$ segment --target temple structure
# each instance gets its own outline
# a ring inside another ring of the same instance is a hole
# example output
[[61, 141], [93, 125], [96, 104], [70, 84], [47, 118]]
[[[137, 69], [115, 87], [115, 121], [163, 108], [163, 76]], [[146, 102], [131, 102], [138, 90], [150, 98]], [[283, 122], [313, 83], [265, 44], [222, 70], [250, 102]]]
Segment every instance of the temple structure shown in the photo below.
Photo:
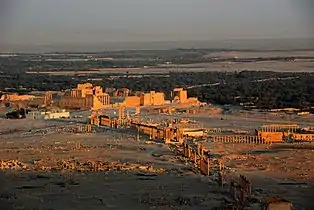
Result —
[[189, 98], [187, 92], [187, 90], [185, 90], [182, 88], [176, 88], [172, 91], [172, 95], [173, 99], [172, 102], [178, 104], [200, 103], [199, 102], [197, 98]]
[[74, 109], [99, 109], [107, 107], [110, 103], [110, 98], [109, 94], [103, 92], [103, 89], [99, 86], [97, 86], [93, 87], [93, 85], [89, 83], [84, 83], [86, 84], [79, 84], [78, 83], [77, 88], [67, 91], [60, 101], [59, 104], [60, 107]]
[[159, 92], [151, 91], [147, 93], [137, 93], [136, 95], [132, 96], [126, 96], [123, 101], [122, 104], [127, 107], [131, 107], [148, 106], [155, 106], [164, 105], [165, 103], [165, 96], [163, 92]]

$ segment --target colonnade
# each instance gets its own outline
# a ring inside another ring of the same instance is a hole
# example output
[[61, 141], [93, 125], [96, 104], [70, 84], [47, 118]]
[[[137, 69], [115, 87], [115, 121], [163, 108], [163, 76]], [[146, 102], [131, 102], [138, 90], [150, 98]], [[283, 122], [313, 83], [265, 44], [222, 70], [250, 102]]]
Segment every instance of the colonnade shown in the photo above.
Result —
[[265, 142], [262, 137], [258, 136], [240, 135], [215, 135], [211, 136], [214, 142], [229, 143], [250, 143], [261, 144], [265, 143]]
[[88, 124], [84, 126], [83, 125], [79, 125], [78, 128], [78, 132], [82, 132], [91, 133], [92, 131], [92, 125], [90, 124]]

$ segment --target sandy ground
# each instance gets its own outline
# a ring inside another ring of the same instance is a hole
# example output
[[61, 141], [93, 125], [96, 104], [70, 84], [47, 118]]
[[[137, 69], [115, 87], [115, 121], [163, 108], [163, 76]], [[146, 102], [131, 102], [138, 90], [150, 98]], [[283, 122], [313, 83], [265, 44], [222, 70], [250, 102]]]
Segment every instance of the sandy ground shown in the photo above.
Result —
[[[16, 160], [26, 165], [28, 170], [1, 170], [0, 175], [0, 200], [1, 210], [22, 209], [28, 210], [33, 209], [123, 209], [127, 208], [138, 209], [218, 209], [231, 199], [226, 189], [221, 189], [216, 182], [216, 176], [204, 177], [195, 173], [193, 166], [174, 152], [172, 147], [159, 143], [147, 141], [148, 137], [142, 136], [138, 142], [133, 131], [127, 130], [110, 130], [102, 128], [96, 128], [97, 132], [89, 134], [76, 133], [77, 122], [26, 120], [12, 120], [0, 119], [0, 161]], [[252, 181], [254, 190], [253, 195], [255, 199], [261, 199], [267, 196], [280, 196], [289, 200], [299, 209], [313, 209], [312, 198], [314, 171], [314, 145], [255, 145], [233, 144], [217, 144], [202, 142], [214, 157], [221, 157], [227, 168], [226, 172], [227, 182], [240, 174], [244, 174]], [[157, 120], [179, 117], [185, 118], [189, 117], [203, 124], [207, 127], [240, 128], [249, 128], [253, 129], [266, 122], [271, 123], [278, 123], [293, 122], [313, 127], [314, 121], [309, 117], [304, 118], [290, 115], [287, 119], [280, 116], [266, 116], [262, 113], [246, 113], [236, 112], [231, 115], [189, 115], [175, 116], [147, 114], [147, 117]], [[96, 172], [85, 170], [88, 164], [96, 161], [101, 162], [107, 169]], [[63, 168], [56, 170], [60, 165], [60, 161], [62, 164], [75, 162], [85, 169], [67, 169]], [[43, 167], [50, 167], [54, 169], [45, 172], [38, 170]], [[260, 209], [257, 205], [248, 209]], [[226, 120], [220, 120], [221, 116], [225, 116]]]
[[268, 124], [297, 124], [303, 127], [314, 127], [314, 115], [303, 116], [280, 114], [273, 114], [265, 112], [249, 111], [236, 110], [231, 114], [223, 114], [225, 113], [218, 114], [214, 114], [209, 110], [207, 114], [206, 112], [198, 114], [183, 114], [167, 115], [163, 115], [152, 113], [142, 113], [142, 118], [153, 122], [159, 122], [165, 119], [174, 119], [172, 118], [181, 119], [190, 119], [195, 121], [199, 123], [202, 127], [207, 128], [212, 128], [235, 129], [240, 129], [247, 130], [252, 132], [256, 129], [263, 125]]
[[231, 178], [238, 174], [245, 174], [253, 184], [255, 192], [257, 192], [261, 196], [279, 196], [289, 200], [296, 206], [302, 209], [313, 209], [314, 205], [312, 201], [314, 197], [313, 193], [314, 187], [314, 144], [309, 143], [305, 144], [279, 144], [267, 145], [233, 144], [209, 143], [204, 143], [205, 147], [210, 150], [211, 155], [221, 157], [225, 166], [226, 166], [227, 176]]
[[[0, 198], [1, 210], [22, 209], [85, 209], [91, 208], [96, 209], [123, 209], [127, 208], [138, 209], [207, 209], [211, 207], [220, 206], [226, 196], [226, 192], [220, 191], [216, 183], [211, 182], [212, 188], [208, 188], [210, 183], [192, 172], [191, 166], [177, 158], [169, 147], [163, 144], [146, 142], [144, 138], [137, 142], [135, 136], [127, 133], [100, 129], [97, 133], [87, 134], [79, 134], [72, 132], [76, 125], [67, 125], [61, 122], [47, 121], [39, 121], [27, 124], [25, 120], [8, 120], [0, 119], [2, 125], [7, 125], [12, 131], [8, 133], [3, 132], [0, 136], [0, 157], [1, 161], [17, 160], [34, 168], [35, 161], [42, 166], [56, 166], [61, 161], [72, 161], [84, 163], [91, 161], [96, 161], [112, 163], [124, 163], [141, 165], [133, 170], [112, 169], [98, 172], [67, 170], [41, 172], [37, 170], [3, 170], [0, 174]], [[146, 166], [150, 167], [147, 172]], [[76, 148], [79, 142], [80, 147]]]
[[[279, 196], [290, 200], [294, 205], [300, 209], [314, 209], [314, 204], [310, 201], [314, 198], [311, 192], [314, 190], [314, 143], [294, 144], [281, 144], [265, 145], [243, 144], [233, 144], [211, 143], [203, 140], [202, 144], [209, 150], [213, 158], [217, 157], [222, 159], [227, 168], [227, 176], [230, 180], [240, 174], [245, 174], [252, 181], [256, 194], [261, 198], [268, 196]], [[147, 118], [157, 121], [163, 119], [170, 119], [175, 117], [181, 119], [188, 118], [194, 120], [206, 128], [218, 128], [236, 130], [246, 130], [254, 134], [254, 130], [265, 124], [298, 124], [303, 127], [314, 127], [314, 123], [313, 116], [302, 116], [264, 113], [249, 111], [234, 111], [234, 114], [212, 114], [208, 116], [204, 114], [194, 115], [174, 115], [176, 116], [150, 114]]]
[[144, 209], [208, 209], [208, 206], [220, 205], [223, 195], [216, 194], [212, 193], [208, 186], [197, 177], [190, 175], [181, 175], [171, 174], [154, 176], [144, 181], [139, 174], [131, 173], [124, 174], [119, 172], [115, 173], [74, 174], [70, 180], [61, 174], [46, 174], [42, 175], [30, 173], [20, 173], [17, 177], [7, 173], [0, 176], [6, 179], [6, 183], [3, 185], [2, 196], [12, 196], [6, 201], [7, 209], [12, 209], [12, 205], [15, 209], [82, 209]]

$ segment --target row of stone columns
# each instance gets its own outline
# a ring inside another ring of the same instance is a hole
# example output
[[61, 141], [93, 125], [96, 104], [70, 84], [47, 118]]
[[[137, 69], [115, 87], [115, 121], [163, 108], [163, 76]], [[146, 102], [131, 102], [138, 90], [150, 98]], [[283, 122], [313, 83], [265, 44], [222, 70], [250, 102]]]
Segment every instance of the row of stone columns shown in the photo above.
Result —
[[96, 125], [99, 126], [100, 125], [100, 121], [99, 117], [92, 117], [91, 119], [91, 123], [92, 125]]
[[209, 176], [210, 174], [211, 169], [210, 162], [209, 158], [201, 158], [200, 161], [199, 167], [202, 174], [205, 175]]
[[160, 139], [164, 138], [166, 142], [169, 142], [171, 138], [171, 133], [170, 129], [159, 129], [156, 127], [150, 127], [143, 125], [138, 125], [138, 130], [145, 134], [150, 136], [150, 139]]
[[[198, 144], [196, 144], [196, 148], [194, 149], [189, 145], [185, 143], [186, 144], [182, 144], [183, 148], [183, 155], [187, 158], [193, 159], [195, 164], [197, 165], [201, 173], [208, 176], [210, 175], [211, 167], [211, 162], [209, 158], [205, 157], [204, 156], [204, 148]], [[251, 196], [251, 183], [245, 176], [241, 175], [240, 175], [239, 179], [238, 184], [233, 180], [231, 181], [230, 186], [230, 194], [233, 199], [240, 202], [241, 205], [244, 206], [247, 198]], [[218, 160], [219, 169], [218, 176], [218, 183], [220, 187], [224, 187], [224, 177], [223, 172], [224, 166], [221, 160]], [[239, 186], [239, 190], [237, 192], [237, 185]], [[198, 161], [197, 159], [198, 155], [200, 157]]]
[[240, 186], [244, 191], [247, 195], [251, 195], [251, 184], [250, 182], [244, 175], [240, 175], [239, 180], [239, 184]]
[[259, 136], [255, 136], [239, 135], [215, 135], [217, 136], [213, 136], [213, 142], [230, 143], [249, 143], [262, 144], [264, 143], [263, 138]]
[[262, 127], [262, 132], [277, 132], [278, 130], [278, 128], [277, 127], [267, 126], [268, 127], [264, 126], [266, 127]]
[[[197, 144], [197, 148], [195, 149], [194, 149], [190, 146], [187, 144], [183, 144], [183, 153], [184, 157], [191, 159], [195, 162], [193, 163], [198, 166], [201, 173], [205, 175], [209, 175], [211, 170], [211, 166], [210, 159], [204, 156], [204, 147]], [[198, 160], [198, 156], [200, 157]]]
[[200, 155], [198, 156], [203, 157], [204, 155], [204, 147], [202, 145], [196, 144], [197, 155]]
[[86, 132], [88, 133], [92, 132], [92, 125], [91, 124], [87, 124], [86, 127]]
[[275, 126], [266, 126], [262, 127], [262, 132], [279, 132], [284, 129], [288, 129], [291, 132], [296, 132], [298, 128], [298, 126], [285, 127]]
[[314, 134], [293, 134], [293, 138], [296, 140], [302, 140], [300, 141], [305, 140], [314, 141]]
[[85, 127], [85, 129], [84, 129], [83, 125], [79, 125], [78, 128], [78, 132], [84, 132], [91, 133], [92, 131], [92, 125], [91, 124], [87, 124]]
[[[239, 179], [239, 183], [238, 184], [240, 188], [238, 193], [239, 195], [239, 201], [241, 205], [245, 205], [244, 204], [247, 198], [251, 196], [251, 183], [245, 176], [241, 175], [240, 175]], [[230, 194], [233, 199], [237, 201], [237, 190], [236, 183], [233, 179], [230, 184]]]

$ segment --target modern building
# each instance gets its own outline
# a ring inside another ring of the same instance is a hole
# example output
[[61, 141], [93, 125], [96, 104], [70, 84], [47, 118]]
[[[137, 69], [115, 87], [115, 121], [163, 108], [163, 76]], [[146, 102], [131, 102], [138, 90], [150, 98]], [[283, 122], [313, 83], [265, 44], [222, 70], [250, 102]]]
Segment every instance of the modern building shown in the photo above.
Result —
[[52, 119], [69, 118], [70, 116], [70, 112], [65, 111], [67, 110], [62, 109], [62, 110], [43, 111], [32, 111], [27, 113], [26, 118], [27, 119], [42, 119], [40, 120]]

